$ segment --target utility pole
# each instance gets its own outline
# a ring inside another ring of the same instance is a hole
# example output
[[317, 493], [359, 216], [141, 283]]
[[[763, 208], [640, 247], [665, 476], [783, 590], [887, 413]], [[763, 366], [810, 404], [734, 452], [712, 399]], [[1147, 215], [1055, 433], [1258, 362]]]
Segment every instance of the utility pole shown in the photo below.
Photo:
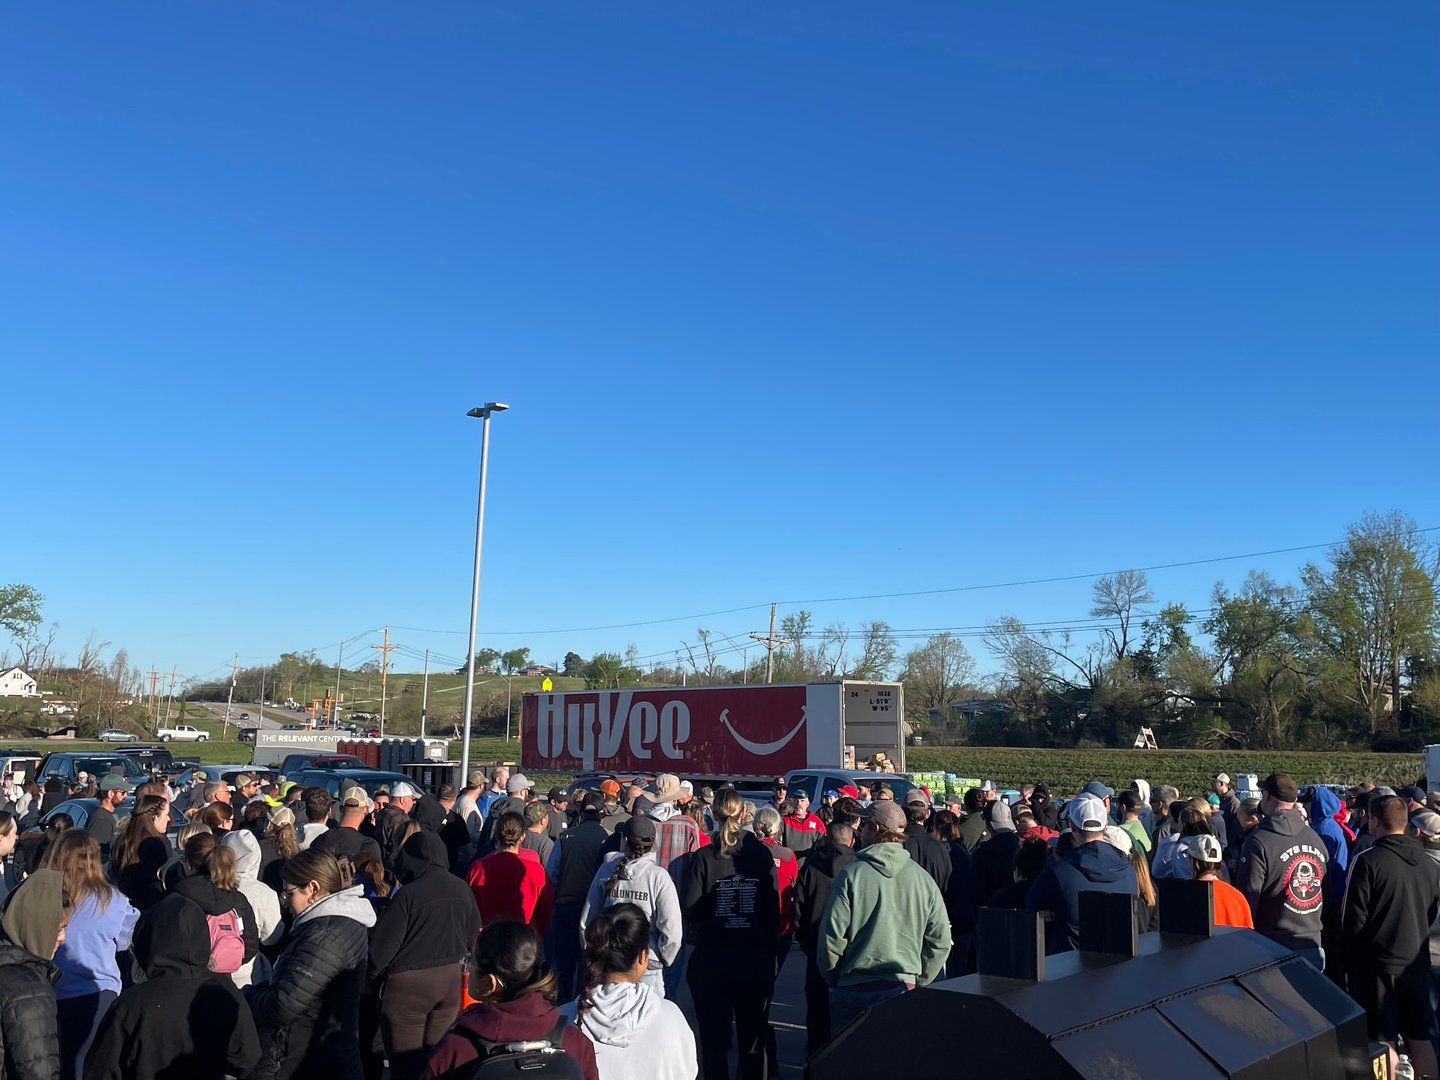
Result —
[[[343, 661], [344, 643], [342, 640], [337, 659], [337, 665], [335, 685], [334, 710], [338, 712], [340, 697], [341, 666]], [[331, 717], [327, 717], [328, 722]]]
[[152, 726], [158, 726], [158, 714], [156, 711], [156, 686], [159, 673], [154, 669], [152, 664], [152, 668], [149, 674], [151, 683], [147, 708], [151, 715], [152, 721]]
[[770, 611], [769, 630], [768, 635], [762, 635], [757, 632], [752, 632], [749, 636], [765, 645], [767, 651], [766, 674], [766, 684], [771, 683], [773, 679], [773, 651], [778, 647], [792, 643], [787, 639], [776, 636], [775, 628], [777, 605], [772, 603]]
[[428, 647], [425, 651], [423, 683], [422, 688], [422, 705], [420, 721], [420, 738], [424, 738], [426, 734], [426, 726], [428, 699], [428, 670], [429, 652]]
[[[170, 675], [168, 696], [165, 705], [165, 719], [167, 726], [170, 720], [170, 711], [174, 696], [175, 685], [178, 673], [178, 665], [173, 667]], [[182, 710], [182, 720], [183, 718], [183, 708]]]
[[227, 701], [227, 705], [222, 728], [222, 738], [228, 738], [228, 726], [232, 711], [233, 699], [236, 682], [236, 674], [238, 670], [238, 654], [236, 654], [232, 662], [232, 677]]
[[386, 688], [388, 669], [388, 655], [390, 651], [400, 646], [389, 644], [388, 625], [384, 629], [384, 644], [369, 646], [374, 649], [382, 652], [382, 681], [379, 728], [382, 739], [384, 735], [386, 694]]

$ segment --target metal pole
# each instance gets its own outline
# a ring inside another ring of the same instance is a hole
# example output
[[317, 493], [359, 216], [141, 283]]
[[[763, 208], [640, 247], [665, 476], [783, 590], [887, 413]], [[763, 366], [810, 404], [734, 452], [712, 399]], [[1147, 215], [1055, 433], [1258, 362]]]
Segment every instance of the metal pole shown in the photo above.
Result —
[[344, 641], [340, 643], [339, 653], [337, 660], [337, 666], [334, 701], [331, 707], [332, 715], [338, 715], [340, 698], [340, 690], [341, 666], [343, 661]]
[[771, 683], [773, 679], [773, 656], [775, 637], [776, 604], [771, 604], [767, 650], [766, 683]]
[[420, 721], [420, 736], [423, 740], [426, 734], [426, 725], [428, 698], [428, 664], [429, 650], [426, 648], [425, 652], [423, 686], [422, 687], [422, 707]]
[[467, 658], [467, 677], [463, 705], [463, 738], [460, 777], [463, 782], [468, 782], [474, 692], [475, 658], [485, 499], [490, 415], [497, 403], [488, 403], [483, 408], [471, 411], [469, 415], [478, 415], [482, 420], [482, 428], [475, 542]]
[[513, 677], [507, 677], [507, 700], [506, 723], [506, 742], [510, 741], [511, 735], [511, 710], [513, 687]]

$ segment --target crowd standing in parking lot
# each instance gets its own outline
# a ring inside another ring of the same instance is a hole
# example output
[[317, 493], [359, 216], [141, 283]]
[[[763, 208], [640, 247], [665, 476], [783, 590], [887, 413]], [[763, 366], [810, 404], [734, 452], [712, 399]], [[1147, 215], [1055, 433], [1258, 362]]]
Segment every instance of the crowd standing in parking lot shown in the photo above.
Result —
[[242, 772], [231, 785], [199, 775], [135, 785], [110, 772], [62, 795], [96, 799], [81, 827], [33, 784], [13, 788], [1, 816], [0, 1075], [28, 1080], [246, 1076], [270, 1080], [319, 1077], [469, 1080], [484, 1061], [565, 1064], [569, 1075], [630, 1080], [776, 1075], [779, 1062], [770, 1011], [778, 976], [795, 945], [803, 962], [806, 1052], [815, 1053], [852, 1019], [919, 986], [976, 970], [978, 912], [993, 906], [1039, 912], [1049, 953], [1077, 947], [1081, 896], [1092, 891], [1132, 896], [1138, 933], [1158, 927], [1158, 878], [1190, 879], [1211, 889], [1216, 925], [1251, 928], [1323, 971], [1365, 1009], [1372, 1038], [1403, 1044], [1419, 1076], [1436, 1076], [1437, 998], [1440, 981], [1440, 797], [1419, 789], [1301, 787], [1287, 774], [1270, 774], [1247, 799], [1220, 773], [1202, 795], [1137, 780], [1119, 793], [1098, 780], [1063, 796], [1041, 781], [1009, 793], [987, 783], [944, 798], [902, 781], [866, 777], [816, 793], [779, 780], [752, 802], [732, 786], [693, 785], [669, 774], [625, 785], [611, 777], [539, 798], [529, 777], [501, 766], [429, 795], [405, 782], [371, 792], [349, 780], [336, 793]]

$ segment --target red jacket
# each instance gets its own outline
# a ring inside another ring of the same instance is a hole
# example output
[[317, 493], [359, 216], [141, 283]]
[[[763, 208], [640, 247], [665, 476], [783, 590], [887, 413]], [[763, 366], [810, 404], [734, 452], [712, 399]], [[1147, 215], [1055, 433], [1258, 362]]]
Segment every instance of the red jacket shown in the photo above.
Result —
[[780, 922], [780, 937], [789, 937], [794, 931], [794, 905], [799, 867], [794, 853], [782, 845], [774, 838], [766, 838], [762, 841], [771, 847], [773, 860], [776, 871], [779, 896]]
[[[431, 1051], [422, 1080], [460, 1080], [470, 1075], [480, 1055], [473, 1038], [479, 1038], [494, 1042], [511, 1042], [541, 1040], [556, 1027], [560, 1019], [559, 1010], [533, 991], [508, 1002], [483, 1002], [469, 1007], [461, 1013], [454, 1026]], [[562, 1048], [575, 1058], [586, 1080], [600, 1080], [593, 1047], [588, 1037], [573, 1023], [566, 1027]]]
[[509, 917], [530, 923], [542, 934], [548, 929], [553, 910], [553, 891], [537, 852], [523, 848], [515, 852], [495, 851], [472, 864], [466, 878], [479, 908], [483, 927], [498, 919]]

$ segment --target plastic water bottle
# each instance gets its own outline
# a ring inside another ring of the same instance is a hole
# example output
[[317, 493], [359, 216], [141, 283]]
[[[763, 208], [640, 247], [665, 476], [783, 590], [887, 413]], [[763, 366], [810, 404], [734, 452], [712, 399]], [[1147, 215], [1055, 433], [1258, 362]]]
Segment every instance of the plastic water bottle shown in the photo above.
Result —
[[1395, 1080], [1415, 1080], [1415, 1072], [1408, 1055], [1402, 1054], [1398, 1058], [1398, 1062], [1395, 1074]]

